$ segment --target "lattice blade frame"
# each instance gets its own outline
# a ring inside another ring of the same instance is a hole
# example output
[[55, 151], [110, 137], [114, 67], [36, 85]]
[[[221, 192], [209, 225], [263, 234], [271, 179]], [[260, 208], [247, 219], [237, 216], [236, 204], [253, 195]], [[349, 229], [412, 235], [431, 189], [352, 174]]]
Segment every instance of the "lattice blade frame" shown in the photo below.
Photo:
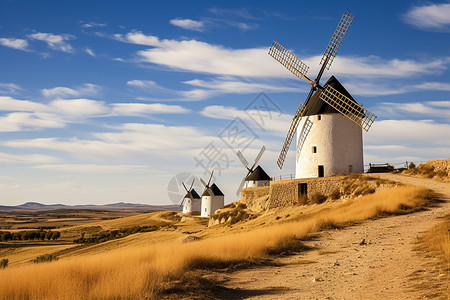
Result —
[[[342, 17], [329, 43], [321, 60], [320, 65], [326, 62], [326, 68], [329, 69], [334, 58], [335, 57], [344, 37], [345, 37], [346, 33], [352, 22], [354, 17], [349, 13], [345, 12]], [[328, 62], [327, 60], [328, 57]]]
[[245, 158], [241, 152], [241, 151], [238, 150], [236, 153], [237, 156], [241, 162], [244, 166], [246, 169], [247, 167], [249, 164], [249, 163]]
[[255, 160], [254, 163], [250, 169], [252, 172], [254, 168], [261, 158], [263, 154], [266, 149], [266, 148], [267, 147], [263, 146], [260, 151]]
[[280, 169], [281, 169], [283, 165], [289, 149], [291, 143], [296, 131], [299, 124], [300, 118], [304, 115], [306, 106], [302, 103], [301, 103], [298, 108], [296, 113], [294, 117], [289, 130], [287, 136], [280, 154], [278, 158], [277, 163]]
[[245, 177], [244, 177], [239, 186], [237, 190], [236, 195], [239, 196], [240, 194], [240, 192], [244, 186], [245, 182], [245, 180], [247, 176]]
[[300, 79], [305, 78], [307, 72], [309, 67], [289, 51], [281, 45], [274, 40], [269, 50], [269, 54], [284, 66], [292, 73]]
[[328, 85], [326, 85], [319, 95], [320, 99], [327, 103], [342, 114], [357, 124], [367, 132], [375, 120], [376, 116], [372, 113], [347, 97], [332, 87]]
[[298, 140], [297, 145], [296, 161], [298, 161], [299, 157], [300, 157], [300, 153], [307, 136], [308, 136], [309, 132], [311, 129], [313, 122], [307, 117], [304, 123], [301, 131], [300, 136]]

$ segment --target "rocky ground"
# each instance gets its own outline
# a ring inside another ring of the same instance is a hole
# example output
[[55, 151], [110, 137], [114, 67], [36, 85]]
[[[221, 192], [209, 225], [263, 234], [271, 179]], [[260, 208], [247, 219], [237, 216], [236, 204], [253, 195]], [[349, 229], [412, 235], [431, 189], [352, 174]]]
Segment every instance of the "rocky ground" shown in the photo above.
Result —
[[430, 294], [431, 281], [450, 285], [450, 273], [436, 269], [436, 259], [428, 257], [414, 250], [417, 237], [439, 222], [438, 217], [450, 213], [450, 184], [427, 179], [391, 174], [375, 174], [379, 177], [408, 184], [426, 187], [441, 195], [444, 202], [423, 211], [410, 214], [365, 221], [358, 225], [339, 230], [324, 231], [306, 243], [312, 249], [297, 255], [278, 258], [282, 266], [266, 266], [240, 270], [227, 275], [223, 279], [226, 288], [217, 292], [217, 298], [244, 299], [421, 299], [426, 294]]

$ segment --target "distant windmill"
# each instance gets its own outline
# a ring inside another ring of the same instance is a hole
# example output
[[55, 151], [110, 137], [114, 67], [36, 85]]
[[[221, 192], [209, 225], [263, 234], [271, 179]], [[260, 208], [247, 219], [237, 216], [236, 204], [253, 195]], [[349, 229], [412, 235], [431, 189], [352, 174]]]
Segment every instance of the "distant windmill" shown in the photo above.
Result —
[[329, 68], [353, 19], [349, 13], [345, 12], [336, 29], [320, 62], [322, 66], [315, 80], [309, 79], [306, 75], [309, 67], [278, 43], [274, 41], [268, 53], [300, 79], [303, 78], [311, 84], [311, 89], [305, 101], [301, 103], [296, 112], [277, 162], [278, 166], [282, 168], [292, 140], [297, 131], [297, 138], [296, 178], [331, 176], [331, 175], [346, 174], [354, 172], [363, 172], [362, 128], [367, 131], [375, 120], [376, 116], [358, 104], [333, 75], [324, 86], [320, 85], [320, 79], [325, 69]]
[[236, 193], [238, 196], [243, 187], [244, 188], [251, 187], [266, 186], [270, 184], [270, 178], [267, 174], [259, 165], [255, 168], [255, 167], [262, 156], [266, 148], [263, 146], [256, 158], [253, 164], [250, 168], [248, 167], [249, 163], [248, 162], [239, 150], [236, 154], [244, 166], [248, 171], [247, 175], [243, 179]]
[[194, 184], [195, 178], [194, 178], [189, 189], [187, 189], [183, 181], [182, 184], [187, 193], [186, 194], [183, 198], [181, 204], [183, 207], [183, 213], [200, 212], [201, 206], [201, 198], [196, 191], [192, 188]]
[[208, 217], [212, 214], [218, 209], [224, 206], [224, 194], [220, 190], [214, 182], [211, 186], [210, 184], [213, 176], [214, 171], [213, 170], [207, 184], [203, 179], [200, 179], [201, 183], [204, 185], [205, 189], [202, 195], [201, 202], [201, 217]]

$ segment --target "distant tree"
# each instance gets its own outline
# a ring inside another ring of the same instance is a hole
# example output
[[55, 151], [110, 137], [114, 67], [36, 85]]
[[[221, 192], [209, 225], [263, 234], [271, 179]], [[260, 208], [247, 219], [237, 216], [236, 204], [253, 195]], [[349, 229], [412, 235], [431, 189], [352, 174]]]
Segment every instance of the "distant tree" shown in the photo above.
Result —
[[60, 236], [61, 235], [59, 231], [54, 231], [52, 234], [52, 235], [51, 239], [53, 240], [57, 240]]
[[0, 268], [2, 269], [6, 268], [9, 262], [9, 260], [5, 258], [1, 260], [0, 261]]
[[53, 233], [50, 229], [45, 235], [45, 237], [48, 241], [49, 240], [52, 238]]
[[416, 165], [412, 162], [411, 162], [408, 167], [408, 169], [412, 169], [416, 168]]

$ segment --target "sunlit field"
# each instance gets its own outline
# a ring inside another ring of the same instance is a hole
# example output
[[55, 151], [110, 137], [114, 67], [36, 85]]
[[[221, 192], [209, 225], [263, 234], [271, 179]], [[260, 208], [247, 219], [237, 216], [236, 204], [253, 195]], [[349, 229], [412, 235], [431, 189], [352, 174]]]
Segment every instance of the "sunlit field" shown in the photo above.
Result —
[[0, 270], [0, 298], [5, 299], [104, 299], [118, 298], [123, 299], [158, 298], [170, 282], [181, 279], [186, 271], [266, 258], [270, 254], [288, 250], [299, 251], [301, 243], [300, 239], [305, 238], [308, 234], [328, 228], [344, 226], [353, 222], [375, 217], [408, 212], [421, 208], [431, 199], [429, 191], [419, 187], [401, 186], [392, 190], [382, 191], [356, 199], [343, 201], [331, 210], [327, 209], [327, 203], [321, 204], [324, 208], [324, 212], [310, 217], [272, 225], [245, 232], [213, 237], [190, 243], [173, 242], [157, 243], [147, 247], [128, 245], [118, 250], [93, 255], [62, 259], [55, 262], [13, 267]]

